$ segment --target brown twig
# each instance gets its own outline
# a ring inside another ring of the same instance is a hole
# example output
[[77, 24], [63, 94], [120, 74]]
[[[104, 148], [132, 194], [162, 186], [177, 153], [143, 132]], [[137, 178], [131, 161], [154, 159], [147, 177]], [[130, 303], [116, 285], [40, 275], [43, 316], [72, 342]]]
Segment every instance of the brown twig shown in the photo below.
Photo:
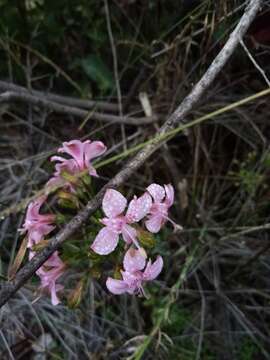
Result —
[[156, 116], [149, 117], [135, 118], [127, 116], [116, 116], [116, 115], [100, 113], [93, 110], [88, 111], [74, 107], [61, 104], [36, 95], [33, 95], [29, 92], [22, 92], [6, 91], [0, 95], [0, 104], [2, 103], [21, 102], [47, 108], [48, 110], [53, 111], [59, 113], [72, 115], [83, 119], [87, 118], [99, 121], [106, 122], [110, 122], [137, 126], [142, 125], [149, 124], [158, 120]]
[[[35, 272], [53, 253], [58, 247], [88, 220], [90, 215], [99, 208], [106, 189], [110, 187], [117, 187], [124, 183], [145, 161], [148, 157], [165, 142], [157, 136], [156, 140], [149, 144], [138, 153], [134, 158], [127, 162], [123, 169], [103, 187], [93, 199], [61, 230], [50, 241], [49, 245], [41, 251], [19, 271], [13, 280], [9, 282], [2, 282], [0, 285], [0, 307], [4, 305], [25, 283]], [[243, 37], [259, 9], [262, 2], [261, 0], [250, 0], [241, 19], [224, 46], [201, 79], [195, 86], [191, 92], [168, 119], [157, 133], [159, 135], [164, 134], [175, 127], [180, 123], [186, 123], [184, 118], [187, 114], [198, 101], [213, 81], [217, 75], [223, 68], [226, 63]]]
[[65, 105], [75, 107], [91, 110], [98, 110], [107, 111], [115, 113], [119, 112], [118, 111], [118, 105], [116, 104], [103, 101], [96, 101], [85, 99], [80, 99], [78, 98], [59, 95], [57, 94], [44, 92], [32, 89], [31, 92], [26, 88], [22, 86], [8, 82], [0, 80], [0, 90], [3, 92], [9, 91], [19, 93], [24, 93], [33, 95], [55, 102]]

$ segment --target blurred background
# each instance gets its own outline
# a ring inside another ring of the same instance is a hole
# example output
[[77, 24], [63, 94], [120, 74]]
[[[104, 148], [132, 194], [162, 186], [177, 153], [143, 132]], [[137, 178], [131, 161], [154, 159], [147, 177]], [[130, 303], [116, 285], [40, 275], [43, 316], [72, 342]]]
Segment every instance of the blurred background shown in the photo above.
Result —
[[[257, 360], [270, 358], [269, 314], [270, 286], [270, 206], [269, 97], [265, 96], [231, 111], [225, 111], [206, 122], [182, 132], [152, 156], [124, 187], [127, 194], [141, 191], [150, 183], [172, 183], [176, 191], [176, 200], [170, 216], [185, 229], [175, 234], [169, 224], [157, 238], [157, 251], [166, 261], [159, 280], [148, 287], [149, 298], [109, 295], [102, 281], [92, 278], [78, 307], [72, 310], [64, 304], [53, 307], [45, 296], [34, 301], [37, 282], [34, 278], [0, 311], [0, 359], [176, 359], [183, 360], [204, 359]], [[45, 184], [53, 168], [48, 159], [63, 142], [77, 138], [101, 139], [109, 148], [108, 157], [119, 155], [150, 138], [179, 104], [205, 72], [240, 19], [247, 2], [238, 0], [217, 1], [211, 0], [113, 0], [109, 1], [85, 0], [72, 1], [64, 0], [0, 0], [0, 227], [0, 275], [4, 280], [22, 241], [17, 229], [21, 227], [25, 208], [31, 195]], [[270, 2], [265, 0], [262, 9], [228, 63], [187, 119], [191, 121], [252, 95], [270, 86]], [[119, 158], [100, 168], [100, 187], [123, 167], [125, 159]], [[73, 273], [65, 286], [72, 288]]]

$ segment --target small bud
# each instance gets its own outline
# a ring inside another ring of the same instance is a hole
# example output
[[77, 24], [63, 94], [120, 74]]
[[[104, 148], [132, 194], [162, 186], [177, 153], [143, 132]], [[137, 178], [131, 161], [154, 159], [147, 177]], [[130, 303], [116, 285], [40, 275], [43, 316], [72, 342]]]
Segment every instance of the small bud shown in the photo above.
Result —
[[60, 213], [58, 213], [57, 215], [56, 213], [55, 219], [55, 223], [60, 225], [66, 223], [67, 221], [66, 216]]
[[83, 183], [89, 186], [91, 183], [91, 176], [88, 174], [86, 174], [82, 176], [82, 179]]
[[80, 187], [77, 187], [76, 190], [76, 195], [77, 195], [79, 199], [84, 200], [86, 200], [86, 193], [83, 191], [85, 190]]
[[156, 241], [152, 233], [149, 232], [139, 227], [137, 230], [138, 238], [140, 242], [140, 244], [146, 248], [153, 248], [155, 245]]
[[71, 174], [65, 171], [62, 171], [61, 173], [61, 177], [70, 183], [75, 184], [77, 183], [78, 179], [78, 177]]
[[66, 199], [58, 199], [58, 201], [57, 202], [60, 207], [67, 209], [73, 209], [73, 210], [78, 208], [78, 206], [71, 201]]
[[122, 279], [121, 270], [122, 269], [121, 266], [117, 265], [115, 269], [114, 270], [113, 278], [120, 280]]
[[81, 279], [76, 286], [71, 292], [68, 297], [68, 305], [70, 308], [74, 308], [78, 307], [82, 299], [82, 295], [84, 287], [85, 281], [84, 279]]
[[49, 240], [46, 240], [44, 239], [42, 240], [36, 244], [31, 247], [31, 250], [34, 251], [40, 251], [44, 249], [44, 248], [48, 246], [49, 242]]
[[67, 191], [61, 190], [57, 193], [58, 198], [65, 200], [67, 200], [74, 203], [78, 208], [79, 204], [77, 197], [73, 194]]

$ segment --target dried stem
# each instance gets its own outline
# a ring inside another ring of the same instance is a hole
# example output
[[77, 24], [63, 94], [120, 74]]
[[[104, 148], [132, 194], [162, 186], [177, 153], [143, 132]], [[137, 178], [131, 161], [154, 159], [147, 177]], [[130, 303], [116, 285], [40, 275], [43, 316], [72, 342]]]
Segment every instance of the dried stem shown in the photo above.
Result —
[[157, 120], [157, 116], [149, 117], [135, 118], [127, 116], [119, 116], [97, 112], [93, 110], [88, 111], [74, 107], [61, 104], [41, 97], [42, 96], [33, 95], [29, 92], [23, 92], [19, 93], [12, 91], [6, 91], [0, 95], [0, 103], [23, 102], [25, 103], [47, 108], [48, 110], [53, 111], [59, 113], [72, 115], [83, 119], [87, 119], [87, 118], [98, 121], [125, 124], [136, 126], [148, 124], [152, 123]]
[[9, 91], [19, 93], [21, 94], [24, 93], [37, 96], [51, 101], [66, 105], [68, 106], [77, 107], [90, 110], [99, 110], [111, 112], [115, 113], [118, 112], [118, 105], [114, 103], [111, 103], [103, 101], [97, 101], [86, 99], [81, 99], [73, 97], [64, 96], [56, 94], [44, 92], [32, 89], [31, 92], [26, 88], [22, 86], [8, 82], [0, 80], [0, 90], [3, 92]]

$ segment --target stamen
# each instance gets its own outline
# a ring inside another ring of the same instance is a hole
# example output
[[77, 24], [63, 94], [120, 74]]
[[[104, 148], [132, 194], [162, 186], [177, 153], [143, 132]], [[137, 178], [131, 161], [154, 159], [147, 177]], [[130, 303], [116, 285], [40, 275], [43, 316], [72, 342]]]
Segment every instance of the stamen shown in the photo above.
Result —
[[176, 223], [171, 219], [167, 216], [163, 215], [163, 219], [164, 218], [168, 221], [173, 225], [175, 233], [177, 231], [182, 231], [183, 229], [184, 228], [180, 225]]
[[130, 237], [132, 240], [132, 241], [139, 251], [141, 248], [138, 242], [135, 237], [133, 237], [131, 233], [126, 229], [125, 229], [127, 233]]

